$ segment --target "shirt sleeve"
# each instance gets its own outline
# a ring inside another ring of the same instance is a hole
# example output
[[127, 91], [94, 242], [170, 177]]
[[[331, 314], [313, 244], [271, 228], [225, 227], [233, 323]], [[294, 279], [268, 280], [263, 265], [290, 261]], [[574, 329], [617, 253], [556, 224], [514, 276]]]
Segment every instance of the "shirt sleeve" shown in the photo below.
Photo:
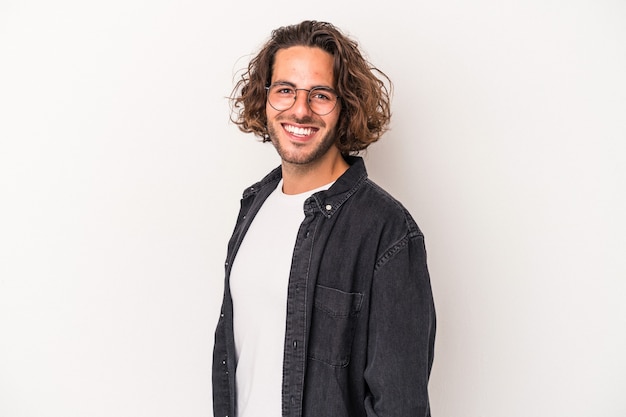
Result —
[[400, 241], [379, 259], [374, 275], [371, 293], [367, 363], [364, 375], [367, 386], [365, 405], [367, 416], [378, 417], [430, 416], [428, 389], [428, 383], [432, 366], [436, 323], [435, 310], [427, 263], [423, 236], [419, 234]]

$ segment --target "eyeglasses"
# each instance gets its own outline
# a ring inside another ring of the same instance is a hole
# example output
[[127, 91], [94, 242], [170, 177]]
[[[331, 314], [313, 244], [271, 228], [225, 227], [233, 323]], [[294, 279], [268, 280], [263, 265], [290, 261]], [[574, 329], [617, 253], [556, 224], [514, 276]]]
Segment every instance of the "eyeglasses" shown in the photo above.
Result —
[[294, 104], [297, 98], [297, 91], [301, 90], [308, 92], [307, 101], [311, 111], [321, 116], [327, 115], [333, 111], [337, 104], [339, 97], [333, 89], [326, 87], [317, 87], [310, 89], [296, 88], [288, 83], [277, 83], [266, 87], [268, 101], [272, 108], [278, 111], [284, 111], [290, 109]]

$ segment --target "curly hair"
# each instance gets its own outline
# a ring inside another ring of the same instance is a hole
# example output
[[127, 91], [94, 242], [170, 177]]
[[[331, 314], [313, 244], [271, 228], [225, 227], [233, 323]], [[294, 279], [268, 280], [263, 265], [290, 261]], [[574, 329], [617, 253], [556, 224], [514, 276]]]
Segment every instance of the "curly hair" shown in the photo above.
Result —
[[356, 41], [350, 39], [331, 23], [315, 21], [304, 21], [298, 24], [281, 27], [272, 31], [271, 36], [255, 57], [251, 60], [233, 89], [229, 98], [231, 105], [231, 121], [236, 124], [241, 131], [254, 134], [262, 138], [264, 142], [269, 141], [267, 130], [266, 101], [266, 86], [270, 85], [275, 56], [278, 50], [296, 46], [317, 47], [333, 55], [333, 67], [336, 83], [335, 89], [340, 97], [342, 105], [338, 123], [336, 145], [343, 155], [356, 154], [378, 140], [388, 128], [391, 115], [390, 107], [392, 84], [388, 76], [370, 63], [362, 54]]

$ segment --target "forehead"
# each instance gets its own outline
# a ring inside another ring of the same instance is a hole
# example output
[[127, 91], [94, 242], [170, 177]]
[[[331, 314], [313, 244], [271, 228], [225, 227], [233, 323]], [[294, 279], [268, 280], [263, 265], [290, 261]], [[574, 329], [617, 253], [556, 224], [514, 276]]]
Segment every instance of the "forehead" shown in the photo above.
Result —
[[282, 81], [289, 82], [301, 88], [304, 88], [316, 85], [334, 86], [333, 61], [333, 56], [329, 53], [317, 47], [294, 46], [287, 48], [281, 49], [276, 52], [274, 63], [272, 78], [272, 82]]

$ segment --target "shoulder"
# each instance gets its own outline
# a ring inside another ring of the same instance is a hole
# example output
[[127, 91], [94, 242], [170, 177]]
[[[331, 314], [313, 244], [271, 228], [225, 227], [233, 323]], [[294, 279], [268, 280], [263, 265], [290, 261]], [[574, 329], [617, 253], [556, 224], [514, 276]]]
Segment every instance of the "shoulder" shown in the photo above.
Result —
[[397, 229], [398, 233], [402, 234], [406, 233], [407, 237], [423, 236], [421, 231], [412, 215], [402, 202], [368, 177], [362, 184], [354, 195], [354, 206], [370, 221], [388, 228]]
[[271, 171], [264, 177], [259, 181], [253, 184], [245, 189], [242, 194], [244, 199], [255, 196], [265, 189], [273, 190], [276, 186], [282, 177], [282, 171], [280, 167], [276, 167]]

